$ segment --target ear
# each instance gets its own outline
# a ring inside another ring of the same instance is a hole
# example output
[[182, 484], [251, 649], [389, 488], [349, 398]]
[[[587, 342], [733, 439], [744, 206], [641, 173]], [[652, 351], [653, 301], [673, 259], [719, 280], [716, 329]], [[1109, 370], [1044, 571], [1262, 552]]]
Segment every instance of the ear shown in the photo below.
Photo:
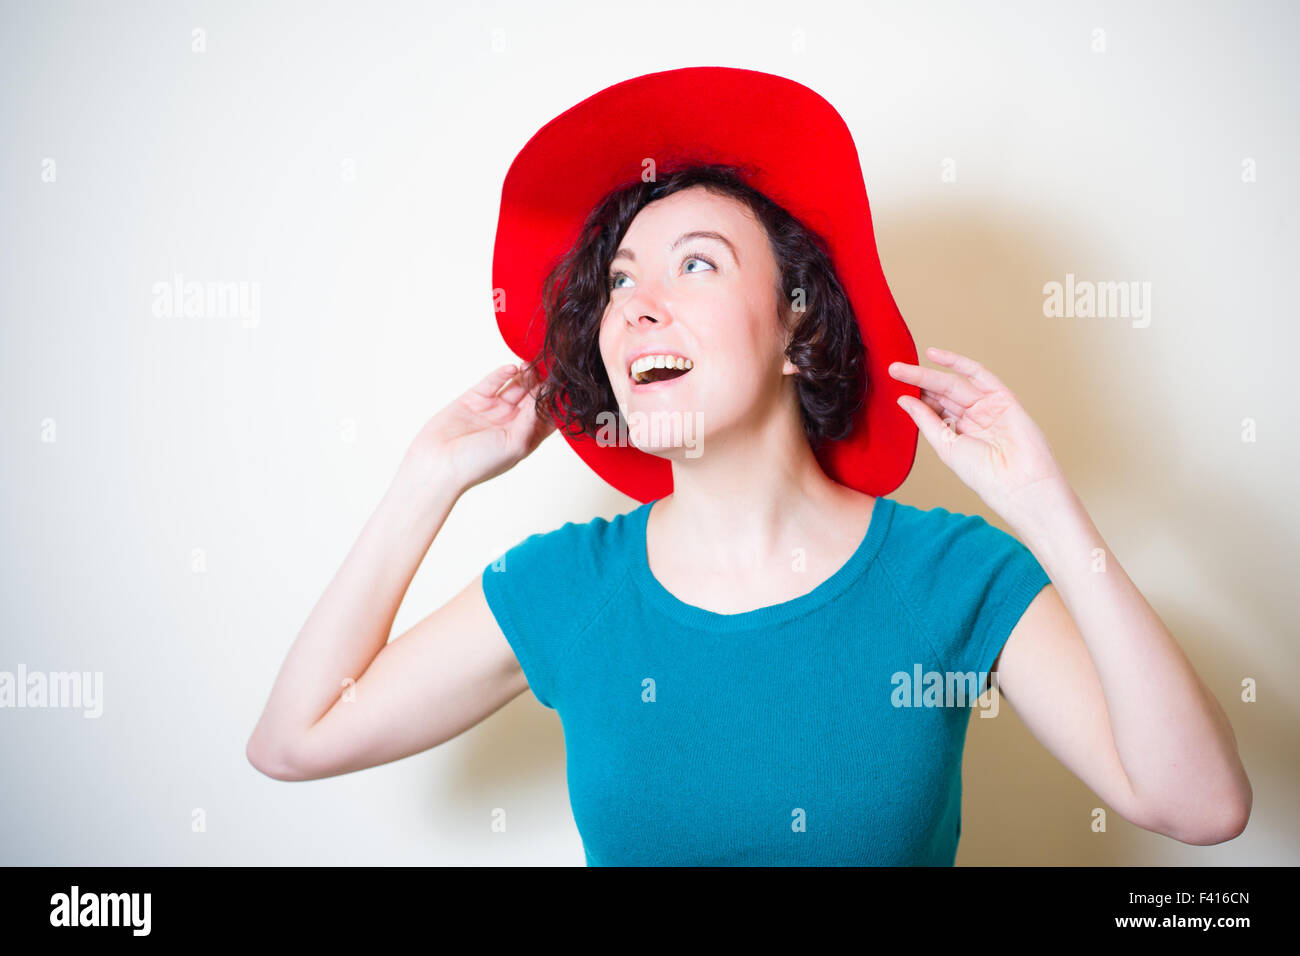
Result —
[[800, 369], [790, 361], [788, 351], [793, 339], [795, 328], [796, 317], [789, 305], [786, 304], [780, 316], [782, 329], [784, 330], [785, 345], [784, 360], [782, 371], [783, 375], [799, 375]]

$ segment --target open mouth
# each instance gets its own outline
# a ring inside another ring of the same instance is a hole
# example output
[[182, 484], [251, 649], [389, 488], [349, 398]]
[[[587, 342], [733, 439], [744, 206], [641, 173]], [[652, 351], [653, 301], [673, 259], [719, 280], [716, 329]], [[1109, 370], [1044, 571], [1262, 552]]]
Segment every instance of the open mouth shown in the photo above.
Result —
[[644, 355], [632, 362], [629, 368], [629, 375], [634, 385], [645, 385], [667, 381], [683, 377], [693, 368], [692, 360], [679, 356], [666, 354]]

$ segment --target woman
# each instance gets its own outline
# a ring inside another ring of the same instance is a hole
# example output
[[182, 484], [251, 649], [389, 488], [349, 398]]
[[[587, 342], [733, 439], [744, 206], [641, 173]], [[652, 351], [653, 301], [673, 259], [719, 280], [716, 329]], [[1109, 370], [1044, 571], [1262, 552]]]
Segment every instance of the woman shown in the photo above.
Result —
[[[543, 339], [526, 368], [501, 367], [430, 421], [413, 442], [392, 485], [292, 646], [247, 751], [256, 768], [281, 780], [313, 779], [381, 764], [437, 745], [476, 724], [528, 687], [564, 720], [570, 798], [589, 864], [952, 864], [960, 834], [961, 757], [972, 701], [993, 679], [1037, 738], [1109, 806], [1136, 825], [1197, 845], [1224, 841], [1244, 829], [1252, 795], [1226, 718], [1168, 632], [1105, 547], [1039, 431], [1010, 390], [972, 359], [931, 348], [938, 370], [890, 360], [898, 409], [870, 364], [908, 351], [889, 336], [886, 286], [863, 282], [838, 225], [827, 240], [728, 163], [683, 161], [606, 191], [558, 262], [546, 256]], [[645, 502], [628, 513], [532, 535], [489, 566], [444, 607], [389, 644], [392, 621], [414, 571], [461, 493], [513, 467], [558, 425], [589, 465]], [[912, 461], [904, 441], [880, 444], [882, 410], [917, 428], [944, 462], [1017, 532], [1014, 538], [974, 516], [911, 507], [863, 488], [893, 488]], [[683, 112], [671, 83], [712, 92], [701, 117], [735, 116], [763, 83], [771, 95], [807, 96], [807, 89], [767, 74], [705, 68], [645, 76], [602, 93], [602, 116], [624, 116], [630, 103], [670, 101], [674, 123]], [[650, 461], [670, 469], [671, 494], [645, 478]], [[831, 194], [851, 201], [857, 163]], [[590, 125], [592, 100], [560, 118]], [[872, 471], [843, 464], [868, 447]]]

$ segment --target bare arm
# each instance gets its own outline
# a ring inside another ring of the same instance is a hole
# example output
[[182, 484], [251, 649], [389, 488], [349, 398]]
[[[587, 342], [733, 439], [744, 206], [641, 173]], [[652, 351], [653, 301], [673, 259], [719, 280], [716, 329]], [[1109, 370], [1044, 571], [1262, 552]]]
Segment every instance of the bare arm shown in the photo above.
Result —
[[[1000, 653], [999, 686], [1033, 734], [1100, 796], [1138, 826], [1199, 846], [1233, 839], [1245, 829], [1254, 797], [1229, 720], [1178, 644], [1113, 555], [1073, 490], [1063, 483], [1046, 494], [1042, 520], [1023, 519], [1023, 535], [1053, 581], [1032, 603]], [[1093, 566], [1098, 553], [1105, 557], [1104, 572]]]
[[510, 379], [509, 367], [498, 369], [429, 422], [413, 442], [395, 478], [291, 646], [245, 752], [257, 769], [277, 779], [300, 780], [335, 775], [409, 756], [450, 739], [498, 709], [527, 686], [514, 655], [486, 605], [477, 575], [450, 601], [393, 642], [387, 643], [397, 611], [416, 570], [460, 495], [471, 486], [503, 472], [534, 449], [554, 426], [536, 421], [530, 389], [535, 381]]
[[999, 685], [1033, 734], [1099, 795], [1139, 826], [1197, 845], [1225, 842], [1244, 831], [1254, 798], [1227, 716], [1166, 627], [1108, 548], [1054, 456], [1046, 437], [1009, 388], [985, 366], [956, 352], [931, 347], [926, 354], [951, 372], [895, 361], [890, 375], [920, 388], [920, 396], [898, 399], [942, 461], [1008, 524], [1039, 561], [1052, 581], [1032, 602], [1000, 652]]

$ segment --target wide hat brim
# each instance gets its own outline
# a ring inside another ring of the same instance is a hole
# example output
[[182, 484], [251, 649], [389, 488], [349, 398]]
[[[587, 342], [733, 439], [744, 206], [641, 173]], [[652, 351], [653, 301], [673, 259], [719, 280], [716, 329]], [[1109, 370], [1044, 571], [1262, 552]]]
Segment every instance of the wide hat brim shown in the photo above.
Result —
[[[623, 81], [588, 97], [543, 126], [518, 153], [504, 180], [495, 245], [492, 276], [498, 326], [507, 346], [522, 360], [533, 361], [546, 337], [541, 295], [545, 277], [577, 240], [587, 215], [613, 187], [641, 179], [647, 157], [660, 168], [685, 160], [731, 163], [746, 169], [746, 180], [823, 237], [856, 315], [865, 345], [867, 395], [849, 436], [818, 449], [817, 460], [831, 479], [875, 497], [890, 493], [904, 481], [914, 462], [919, 431], [909, 415], [896, 404], [897, 395], [919, 395], [919, 389], [891, 378], [887, 367], [894, 361], [917, 363], [916, 347], [885, 280], [876, 247], [868, 199], [857, 150], [846, 123], [826, 99], [801, 84], [773, 74], [727, 67], [695, 67], [647, 74]], [[611, 445], [561, 428], [561, 433], [581, 458], [614, 488], [646, 504], [672, 492], [672, 463], [630, 445]]]

